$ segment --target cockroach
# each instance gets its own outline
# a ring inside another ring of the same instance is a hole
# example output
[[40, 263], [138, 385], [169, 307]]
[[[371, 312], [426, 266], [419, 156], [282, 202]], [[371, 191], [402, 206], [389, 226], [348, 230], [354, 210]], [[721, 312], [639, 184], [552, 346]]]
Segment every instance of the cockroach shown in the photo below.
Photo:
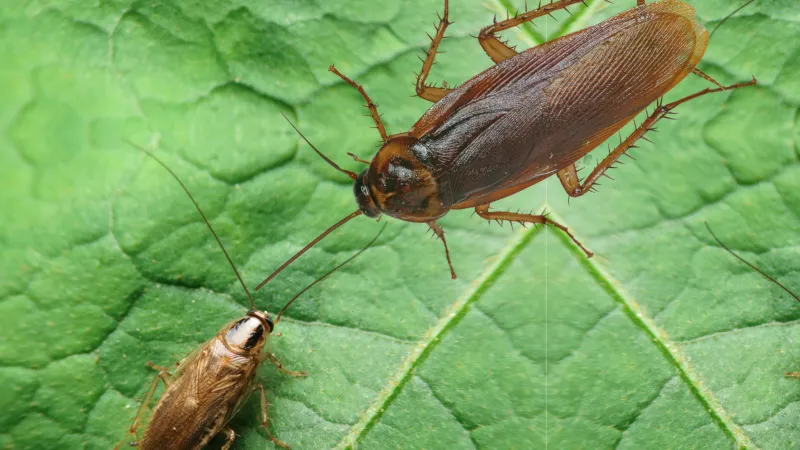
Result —
[[[353, 189], [358, 209], [325, 231], [263, 281], [256, 290], [332, 231], [358, 215], [377, 218], [384, 214], [409, 222], [426, 223], [443, 244], [452, 279], [456, 277], [443, 231], [436, 221], [452, 210], [473, 208], [479, 217], [489, 221], [551, 225], [564, 231], [590, 258], [592, 254], [565, 227], [543, 214], [539, 215], [490, 210], [491, 203], [521, 191], [555, 174], [570, 197], [579, 197], [593, 190], [596, 182], [661, 119], [669, 118], [676, 107], [700, 96], [756, 84], [755, 79], [725, 87], [696, 67], [706, 50], [709, 34], [696, 20], [694, 7], [677, 0], [637, 1], [637, 6], [592, 26], [518, 53], [499, 39], [498, 33], [576, 4], [583, 0], [558, 0], [483, 28], [476, 37], [485, 52], [496, 64], [457, 87], [435, 86], [426, 82], [440, 44], [450, 23], [447, 0], [416, 80], [416, 95], [435, 104], [405, 133], [388, 134], [375, 105], [361, 86], [331, 66], [329, 70], [361, 93], [383, 143], [370, 162], [355, 159], [370, 165], [359, 174], [344, 169], [320, 152], [289, 122], [314, 151], [335, 169], [348, 175], [354, 182]], [[576, 163], [654, 103], [655, 109], [581, 181], [577, 174]], [[716, 85], [667, 104], [661, 98], [691, 73]]]
[[[740, 256], [732, 250], [717, 237], [709, 225], [706, 222], [705, 225], [711, 235], [718, 245], [741, 262], [753, 270], [772, 283], [776, 285], [800, 303], [800, 296], [771, 276]], [[786, 372], [784, 376], [792, 378], [800, 378], [800, 372]]]
[[228, 450], [237, 435], [227, 424], [256, 390], [260, 392], [262, 426], [274, 444], [284, 448], [291, 448], [276, 438], [268, 428], [268, 407], [264, 386], [256, 380], [257, 368], [267, 358], [281, 370], [292, 376], [304, 376], [305, 372], [293, 372], [284, 368], [274, 354], [263, 351], [268, 336], [279, 322], [286, 309], [303, 293], [361, 254], [376, 241], [383, 229], [366, 246], [299, 292], [282, 308], [274, 321], [267, 312], [257, 310], [253, 298], [226, 249], [197, 202], [179, 177], [162, 161], [146, 149], [135, 146], [156, 161], [172, 175], [189, 197], [221, 249], [250, 301], [250, 310], [242, 317], [223, 326], [215, 337], [202, 344], [179, 362], [174, 372], [170, 374], [169, 369], [148, 363], [149, 366], [159, 371], [146, 394], [129, 430], [135, 437], [161, 380], [167, 387], [153, 409], [142, 439], [129, 444], [142, 449], [196, 450], [202, 448], [219, 433], [224, 433], [226, 440], [222, 450]]

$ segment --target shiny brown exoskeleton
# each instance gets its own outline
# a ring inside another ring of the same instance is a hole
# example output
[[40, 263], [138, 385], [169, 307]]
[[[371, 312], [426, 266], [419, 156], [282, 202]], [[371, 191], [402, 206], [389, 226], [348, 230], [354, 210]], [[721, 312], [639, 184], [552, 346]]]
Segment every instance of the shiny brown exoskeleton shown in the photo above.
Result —
[[[384, 144], [360, 175], [341, 169], [323, 155], [327, 162], [352, 177], [358, 210], [315, 239], [309, 247], [347, 220], [361, 214], [374, 218], [386, 214], [405, 221], [427, 223], [444, 243], [444, 233], [435, 221], [454, 209], [473, 208], [480, 217], [490, 220], [553, 225], [566, 232], [589, 257], [593, 256], [564, 227], [543, 215], [490, 211], [491, 204], [556, 174], [569, 196], [578, 197], [592, 190], [593, 185], [640, 138], [678, 105], [703, 95], [755, 84], [755, 80], [724, 87], [695, 67], [705, 52], [709, 36], [705, 28], [696, 21], [694, 8], [677, 0], [637, 1], [637, 6], [593, 26], [518, 53], [498, 39], [496, 33], [583, 1], [579, 0], [560, 0], [481, 29], [478, 41], [495, 65], [455, 88], [429, 86], [425, 83], [448, 22], [448, 0], [417, 80], [416, 95], [435, 104], [406, 132], [388, 136], [376, 108], [363, 88], [331, 66], [330, 70], [362, 93]], [[654, 102], [657, 107], [582, 182], [578, 177], [575, 163], [619, 130]], [[660, 99], [691, 72], [717, 85], [665, 105]], [[275, 272], [279, 271], [303, 253], [304, 249]], [[451, 276], [456, 275], [450, 263]]]
[[284, 369], [276, 357], [264, 349], [268, 337], [288, 307], [303, 293], [358, 256], [376, 241], [381, 232], [365, 247], [299, 292], [283, 307], [274, 321], [266, 312], [257, 310], [252, 297], [236, 267], [218, 236], [188, 189], [173, 171], [150, 152], [137, 146], [142, 151], [159, 163], [176, 179], [194, 204], [227, 259], [251, 303], [251, 308], [245, 316], [224, 326], [215, 337], [201, 345], [178, 363], [176, 370], [170, 374], [169, 369], [147, 364], [160, 371], [145, 396], [129, 431], [134, 437], [147, 412], [160, 380], [167, 386], [152, 411], [142, 438], [129, 444], [145, 450], [198, 450], [204, 448], [217, 434], [224, 433], [227, 438], [222, 450], [228, 450], [235, 438], [235, 433], [227, 424], [256, 390], [260, 391], [261, 416], [262, 426], [275, 444], [285, 448], [291, 448], [274, 437], [268, 428], [268, 406], [264, 386], [256, 380], [257, 368], [268, 358], [280, 369], [293, 376], [303, 376], [305, 372], [292, 372]]

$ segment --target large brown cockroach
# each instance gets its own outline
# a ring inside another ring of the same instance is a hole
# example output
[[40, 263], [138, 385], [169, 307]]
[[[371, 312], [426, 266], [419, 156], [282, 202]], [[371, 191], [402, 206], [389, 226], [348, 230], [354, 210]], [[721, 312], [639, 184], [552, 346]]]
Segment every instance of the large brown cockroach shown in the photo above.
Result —
[[275, 444], [285, 448], [290, 448], [272, 435], [268, 428], [268, 406], [263, 385], [256, 380], [257, 368], [267, 358], [283, 371], [293, 376], [303, 376], [305, 372], [293, 372], [286, 370], [272, 353], [263, 351], [267, 338], [286, 310], [296, 299], [310, 288], [358, 256], [376, 241], [381, 232], [368, 244], [348, 259], [310, 284], [291, 299], [281, 310], [274, 321], [266, 312], [257, 310], [253, 299], [240, 274], [217, 234], [186, 186], [168, 166], [149, 151], [136, 146], [166, 169], [184, 189], [219, 245], [250, 301], [251, 307], [246, 315], [222, 327], [215, 337], [202, 344], [179, 362], [175, 371], [170, 374], [169, 369], [148, 364], [159, 372], [146, 394], [129, 430], [134, 437], [146, 414], [160, 381], [167, 386], [153, 409], [142, 438], [129, 444], [145, 450], [200, 450], [219, 433], [224, 433], [227, 438], [222, 450], [227, 450], [235, 438], [234, 432], [227, 424], [256, 389], [260, 392], [262, 426]]
[[[489, 205], [556, 174], [567, 194], [577, 198], [591, 191], [599, 178], [661, 119], [668, 117], [674, 108], [699, 96], [756, 84], [754, 80], [725, 87], [696, 68], [706, 49], [709, 37], [705, 28], [696, 21], [694, 8], [677, 0], [637, 1], [637, 6], [593, 26], [518, 53], [499, 39], [497, 33], [583, 1], [579, 0], [559, 0], [482, 28], [477, 39], [495, 65], [455, 88], [437, 87], [425, 83], [448, 24], [448, 0], [416, 81], [416, 95], [435, 104], [406, 132], [388, 135], [376, 107], [362, 87], [331, 66], [329, 70], [361, 93], [384, 144], [360, 174], [342, 169], [305, 140], [325, 161], [354, 180], [354, 194], [359, 209], [329, 228], [265, 279], [262, 285], [336, 228], [360, 214], [373, 218], [386, 214], [404, 221], [426, 223], [443, 242], [452, 278], [455, 274], [441, 227], [435, 221], [454, 209], [473, 208], [482, 219], [552, 225], [566, 233], [589, 257], [593, 256], [565, 227], [544, 215], [491, 211]], [[654, 103], [656, 108], [581, 182], [574, 164]], [[717, 86], [665, 104], [661, 98], [692, 72]]]

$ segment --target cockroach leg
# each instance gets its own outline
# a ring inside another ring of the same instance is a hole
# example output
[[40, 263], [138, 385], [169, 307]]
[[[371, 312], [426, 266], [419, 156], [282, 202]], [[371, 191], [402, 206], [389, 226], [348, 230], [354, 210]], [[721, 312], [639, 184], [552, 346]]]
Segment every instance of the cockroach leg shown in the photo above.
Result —
[[451, 274], [451, 279], [456, 279], [457, 277], [455, 272], [451, 261], [448, 247], [445, 238], [443, 229], [434, 221], [426, 222], [430, 228], [434, 233], [443, 243], [445, 250], [446, 257], [449, 267]]
[[363, 159], [362, 159], [353, 153], [351, 152], [347, 152], [347, 155], [354, 159], [354, 161], [365, 164], [369, 165], [371, 163], [370, 162]]
[[[132, 436], [135, 440], [138, 428], [141, 424], [149, 408], [150, 403], [153, 399], [160, 380], [167, 386], [168, 386], [171, 379], [171, 375], [168, 370], [155, 365], [151, 362], [147, 362], [147, 366], [155, 369], [159, 371], [155, 378], [154, 378], [137, 411], [137, 413], [129, 429], [128, 434]], [[129, 441], [127, 438], [114, 447], [115, 450], [119, 449], [126, 441], [132, 446], [136, 446], [136, 441]]]
[[449, 13], [449, 9], [448, 0], [444, 0], [444, 11], [436, 28], [435, 34], [431, 39], [431, 43], [425, 58], [420, 72], [417, 77], [416, 86], [416, 92], [418, 96], [431, 102], [437, 102], [452, 90], [444, 86], [440, 87], [425, 84], [428, 75], [434, 63], [435, 56], [439, 45], [444, 36], [445, 31], [448, 25], [452, 23], [448, 21]]
[[125, 439], [117, 444], [113, 449], [114, 450], [119, 450], [126, 442], [127, 441], [127, 445], [131, 447], [136, 447], [139, 443], [135, 441], [128, 441]]
[[115, 447], [111, 450], [118, 450], [127, 442], [129, 446], [134, 446], [138, 443], [134, 441], [133, 442], [129, 441], [126, 440], [128, 439], [124, 439], [115, 445]]
[[307, 376], [307, 372], [303, 371], [291, 371], [287, 369], [282, 365], [277, 357], [272, 353], [266, 353], [266, 356], [278, 369], [287, 374], [294, 377]]
[[347, 83], [358, 90], [358, 91], [366, 101], [366, 105], [374, 122], [383, 142], [388, 141], [388, 136], [377, 109], [377, 105], [374, 104], [362, 86], [358, 84], [340, 72], [332, 65], [329, 68], [330, 71], [338, 76]]
[[607, 156], [600, 162], [586, 179], [581, 183], [574, 177], [570, 177], [570, 167], [558, 171], [558, 176], [568, 194], [573, 197], [578, 197], [590, 191], [592, 187], [597, 181], [627, 150], [634, 147], [635, 142], [642, 137], [661, 119], [667, 117], [678, 105], [707, 94], [735, 89], [756, 84], [756, 79], [754, 78], [750, 81], [712, 89], [707, 88], [696, 93], [664, 105], [659, 102], [654, 110], [631, 135], [625, 139]]
[[[169, 372], [169, 368], [157, 365], [149, 361], [146, 364], [148, 367], [161, 373], [162, 373], [165, 378], [165, 384], [168, 384], [170, 376], [171, 376]], [[180, 365], [180, 360], [179, 362], [175, 365]]]
[[566, 227], [548, 218], [545, 214], [539, 215], [515, 213], [511, 212], [489, 212], [489, 204], [475, 206], [475, 211], [481, 217], [489, 221], [493, 220], [502, 221], [517, 222], [521, 224], [528, 223], [537, 224], [537, 223], [554, 226], [560, 229], [569, 236], [578, 247], [590, 258], [593, 256], [593, 253], [583, 246], [569, 231]]
[[800, 372], [786, 372], [785, 375], [785, 377], [790, 378], [800, 378]]
[[269, 422], [270, 420], [268, 414], [269, 405], [266, 398], [266, 394], [263, 385], [259, 384], [257, 388], [259, 389], [260, 393], [260, 398], [262, 421], [262, 426], [265, 430], [268, 436], [272, 442], [281, 447], [287, 449], [291, 449], [291, 447], [279, 440], [273, 435], [269, 429]]
[[221, 432], [225, 434], [226, 440], [221, 450], [228, 450], [232, 444], [236, 437], [236, 435], [234, 431], [230, 426], [226, 426]]
[[580, 180], [578, 176], [576, 167], [574, 163], [557, 172], [557, 175], [564, 189], [567, 193], [573, 192], [576, 188], [580, 188]]
[[715, 85], [719, 88], [723, 90], [725, 89], [725, 87], [713, 78], [696, 68], [694, 68], [692, 72], [694, 74], [706, 80]]
[[515, 50], [499, 40], [495, 34], [502, 31], [515, 27], [539, 17], [551, 14], [553, 12], [578, 3], [582, 3], [586, 0], [562, 0], [555, 1], [519, 15], [493, 24], [482, 29], [479, 34], [478, 39], [480, 44], [488, 55], [496, 64], [517, 54]]

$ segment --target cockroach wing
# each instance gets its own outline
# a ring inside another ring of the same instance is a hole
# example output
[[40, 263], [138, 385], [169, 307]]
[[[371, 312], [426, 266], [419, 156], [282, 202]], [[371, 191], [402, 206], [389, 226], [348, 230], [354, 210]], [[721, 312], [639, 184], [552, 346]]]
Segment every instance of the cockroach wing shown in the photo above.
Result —
[[440, 182], [449, 192], [455, 209], [480, 205], [504, 197], [542, 180], [578, 160], [617, 131], [646, 107], [662, 96], [693, 70], [705, 51], [708, 40], [707, 31], [695, 21], [693, 7], [674, 0], [664, 0], [626, 11], [599, 24], [530, 49], [492, 67], [451, 92], [435, 105], [415, 124], [410, 133], [433, 159]]
[[139, 444], [139, 448], [147, 450], [164, 448], [184, 450], [193, 450], [202, 448], [222, 429], [252, 392], [252, 384], [258, 365], [257, 360], [241, 356], [232, 352], [216, 337], [203, 346], [186, 364], [179, 376], [175, 376], [153, 410], [148, 428]]

